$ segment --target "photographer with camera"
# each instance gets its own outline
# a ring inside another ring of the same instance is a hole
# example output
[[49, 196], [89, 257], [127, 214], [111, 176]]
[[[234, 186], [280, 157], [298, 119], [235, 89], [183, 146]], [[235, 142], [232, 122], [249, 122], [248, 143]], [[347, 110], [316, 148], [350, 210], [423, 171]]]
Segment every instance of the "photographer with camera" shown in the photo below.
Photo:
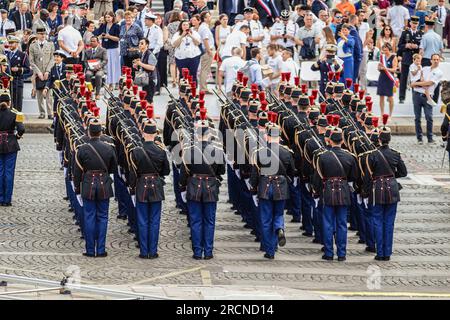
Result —
[[143, 91], [147, 92], [146, 99], [149, 103], [152, 103], [155, 89], [155, 81], [156, 77], [155, 70], [157, 62], [157, 58], [151, 51], [149, 48], [149, 40], [146, 38], [144, 38], [139, 41], [139, 49], [140, 57], [133, 60], [133, 68], [137, 70], [136, 75], [134, 79], [134, 83], [139, 86], [141, 86]]

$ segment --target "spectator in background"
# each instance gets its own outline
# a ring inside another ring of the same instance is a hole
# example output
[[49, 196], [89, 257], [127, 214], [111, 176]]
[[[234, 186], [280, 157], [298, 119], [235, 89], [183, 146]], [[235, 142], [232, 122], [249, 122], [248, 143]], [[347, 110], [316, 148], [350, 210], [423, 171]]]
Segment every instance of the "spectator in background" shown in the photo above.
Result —
[[133, 15], [131, 11], [127, 11], [124, 13], [125, 23], [121, 27], [119, 36], [120, 40], [120, 53], [123, 60], [123, 65], [128, 67], [132, 67], [132, 62], [138, 52], [139, 40], [144, 37], [143, 31], [133, 20]]
[[342, 21], [343, 17], [342, 13], [337, 9], [333, 9], [332, 12], [332, 20], [330, 24], [330, 27], [333, 32], [336, 36], [337, 38], [337, 27], [342, 25]]
[[246, 52], [247, 37], [249, 34], [249, 29], [248, 25], [244, 24], [239, 27], [239, 30], [234, 30], [226, 39], [225, 44], [221, 53], [221, 57], [224, 62], [227, 58], [232, 56], [232, 48], [239, 47], [243, 49], [242, 54], [243, 59], [247, 59]]
[[337, 56], [343, 61], [344, 69], [340, 79], [344, 80], [348, 78], [353, 79], [354, 73], [354, 58], [353, 54], [355, 45], [355, 41], [354, 37], [350, 33], [351, 25], [347, 24], [344, 24], [341, 29], [337, 43], [338, 50], [337, 51]]
[[398, 41], [394, 34], [393, 34], [391, 26], [387, 25], [385, 26], [384, 26], [377, 41], [377, 48], [381, 51], [384, 44], [388, 43], [391, 47], [393, 52], [397, 52], [397, 45]]
[[435, 23], [434, 20], [426, 20], [425, 25], [425, 30], [424, 34], [420, 43], [420, 53], [423, 57], [422, 62], [422, 66], [431, 66], [431, 58], [433, 54], [441, 54], [443, 49], [443, 45], [442, 38], [434, 31], [434, 27]]
[[113, 10], [113, 0], [102, 0], [100, 1], [94, 1], [94, 12], [95, 20], [97, 20], [102, 16], [103, 16], [108, 12], [114, 11]]
[[116, 22], [119, 26], [120, 28], [124, 23], [125, 25], [124, 15], [125, 11], [121, 9], [119, 9], [115, 11], [115, 20]]
[[340, 2], [336, 4], [336, 8], [343, 14], [356, 14], [356, 9], [354, 5], [348, 0], [341, 0]]
[[86, 24], [86, 29], [85, 33], [84, 33], [82, 38], [84, 43], [86, 44], [90, 44], [91, 41], [90, 41], [93, 36], [94, 36], [95, 26], [94, 22], [92, 21], [88, 21]]
[[446, 19], [443, 31], [444, 44], [447, 48], [450, 47], [450, 14], [448, 14], [446, 18]]
[[300, 40], [300, 46], [301, 46], [299, 55], [302, 60], [311, 60], [315, 59], [316, 55], [316, 46], [320, 43], [321, 31], [313, 27], [313, 18], [312, 13], [306, 13], [304, 20], [305, 25], [300, 28], [298, 36]]
[[299, 71], [300, 69], [298, 65], [293, 59], [293, 52], [292, 50], [288, 48], [284, 48], [281, 55], [282, 57], [281, 72], [282, 73], [290, 73], [291, 75], [290, 82], [293, 86], [295, 83], [294, 78], [295, 76], [299, 76]]
[[[100, 92], [103, 85], [103, 77], [105, 73], [108, 60], [107, 50], [99, 45], [99, 40], [95, 35], [90, 38], [90, 49], [86, 50], [84, 56], [84, 62], [86, 73], [86, 77], [87, 81], [91, 81], [92, 78], [94, 78], [95, 90], [96, 95], [94, 99], [99, 100], [100, 98]], [[92, 61], [97, 61], [94, 63], [90, 62]]]
[[370, 30], [370, 26], [368, 22], [367, 21], [366, 12], [362, 9], [357, 11], [358, 20], [358, 24], [357, 27], [359, 36], [363, 43], [364, 45], [364, 40], [365, 42], [367, 32]]
[[8, 19], [8, 11], [4, 9], [1, 9], [0, 12], [1, 16], [0, 27], [0, 36], [2, 37], [6, 37], [6, 30], [13, 29], [15, 30], [16, 28], [15, 23], [11, 20]]
[[213, 61], [215, 44], [214, 37], [209, 27], [211, 20], [211, 14], [208, 12], [204, 12], [200, 15], [202, 24], [199, 27], [198, 32], [202, 40], [202, 42], [204, 53], [201, 58], [200, 65], [201, 63], [200, 78], [200, 90], [205, 91], [206, 94], [211, 94], [207, 87], [207, 80], [211, 72], [211, 66]]
[[226, 14], [229, 18], [229, 24], [234, 26], [235, 22], [235, 18], [238, 14], [242, 14], [245, 7], [245, 1], [243, 0], [226, 0], [228, 1], [219, 0], [218, 7], [220, 15], [221, 14]]
[[356, 83], [358, 78], [359, 72], [359, 68], [361, 64], [363, 53], [363, 44], [361, 39], [357, 30], [359, 20], [357, 16], [352, 14], [349, 18], [349, 24], [351, 27], [350, 31], [350, 35], [354, 38], [355, 41], [353, 53], [354, 65], [354, 71], [352, 79], [353, 79], [353, 83]]
[[394, 106], [393, 89], [396, 82], [395, 75], [398, 65], [397, 57], [393, 52], [392, 46], [388, 43], [384, 43], [382, 47], [382, 52], [378, 69], [380, 72], [377, 89], [377, 93], [380, 97], [380, 105], [381, 115], [385, 114], [384, 110], [385, 102], [385, 97], [387, 97], [389, 104], [389, 115], [392, 116]]
[[172, 37], [172, 44], [175, 49], [174, 55], [177, 67], [179, 71], [180, 79], [181, 77], [181, 72], [183, 68], [187, 68], [192, 76], [193, 77], [193, 81], [197, 82], [197, 73], [201, 55], [201, 51], [199, 46], [201, 45], [201, 37], [195, 30], [191, 30], [189, 22], [185, 20], [180, 23], [178, 30]]
[[112, 90], [118, 85], [121, 74], [120, 61], [119, 37], [120, 33], [120, 29], [119, 25], [115, 21], [115, 17], [113, 11], [106, 13], [104, 17], [105, 22], [98, 27], [94, 32], [94, 35], [101, 37], [102, 47], [106, 49], [107, 53], [107, 63], [106, 68], [107, 76], [106, 83], [109, 87], [110, 90]]
[[329, 7], [327, 5], [324, 1], [320, 0], [313, 0], [311, 6], [311, 10], [314, 15], [319, 17], [320, 20], [320, 11], [323, 11], [321, 10], [328, 12]]
[[46, 29], [47, 35], [50, 31], [50, 29], [47, 23], [47, 21], [49, 14], [48, 10], [44, 9], [42, 9], [39, 14], [39, 15], [33, 24], [32, 30], [33, 34], [36, 34], [36, 30], [39, 28], [43, 28]]
[[11, 18], [15, 24], [16, 28], [16, 30], [20, 30], [24, 31], [26, 29], [32, 29], [32, 26], [33, 18], [30, 11], [29, 13], [29, 7], [27, 3], [22, 3], [19, 8], [19, 10], [12, 13]]
[[425, 18], [428, 14], [427, 7], [428, 3], [427, 0], [418, 0], [416, 5], [415, 16], [418, 16], [419, 18], [419, 29], [421, 29], [424, 27], [425, 23]]
[[222, 52], [228, 36], [231, 32], [232, 31], [232, 27], [228, 25], [228, 17], [226, 14], [222, 14], [219, 16], [219, 20], [220, 24], [216, 26], [215, 31], [215, 41], [216, 47], [219, 53], [219, 56], [222, 56]]
[[184, 12], [182, 10], [182, 4], [183, 4], [182, 0], [175, 0], [173, 3], [173, 11], [172, 9], [169, 11], [165, 11], [164, 20], [164, 25], [168, 26], [168, 25], [170, 22], [170, 17], [171, 17], [173, 13], [177, 12], [181, 16], [181, 20], [187, 19], [188, 17], [188, 15]]
[[64, 28], [58, 32], [58, 40], [59, 48], [65, 53], [67, 57], [65, 60], [65, 64], [78, 64], [80, 57], [80, 55], [84, 48], [84, 44], [80, 32], [67, 23], [69, 18], [68, 16], [64, 22]]
[[237, 76], [237, 71], [244, 66], [246, 62], [242, 58], [242, 48], [233, 48], [232, 53], [232, 57], [227, 59], [220, 65], [218, 75], [217, 81], [219, 89], [222, 90], [222, 82], [225, 86], [225, 93], [227, 96], [231, 96], [231, 90], [234, 82]]
[[249, 70], [250, 68], [250, 73], [249, 82], [253, 84], [253, 83], [257, 84], [260, 90], [263, 90], [265, 87], [263, 80], [262, 68], [260, 64], [262, 60], [261, 48], [254, 48], [250, 50], [251, 60], [246, 63], [250, 64]]
[[157, 60], [154, 54], [149, 49], [149, 42], [147, 38], [144, 38], [139, 41], [139, 48], [140, 58], [133, 60], [133, 66], [135, 69], [142, 70], [147, 72], [149, 76], [149, 85], [143, 86], [142, 90], [147, 92], [146, 99], [149, 103], [153, 103], [153, 99], [154, 93], [156, 75], [155, 74]]
[[408, 24], [410, 17], [408, 9], [403, 6], [404, 0], [394, 0], [394, 6], [388, 9], [387, 17], [388, 23], [392, 28], [393, 34], [398, 38], [400, 37], [403, 30]]
[[156, 26], [162, 30], [162, 44], [159, 52], [157, 56], [157, 82], [155, 88], [155, 95], [159, 95], [160, 93], [161, 86], [167, 86], [168, 82], [168, 78], [167, 76], [168, 72], [167, 67], [167, 62], [168, 52], [163, 45], [169, 41], [168, 36], [168, 31], [166, 26], [164, 25], [162, 16], [160, 14], [156, 14], [156, 18], [155, 22]]
[[175, 50], [171, 42], [173, 36], [178, 30], [179, 25], [181, 20], [181, 16], [180, 13], [175, 11], [171, 15], [169, 20], [169, 24], [167, 26], [168, 36], [168, 40], [164, 47], [168, 50], [168, 61], [172, 83], [172, 87], [175, 88], [177, 83], [177, 70], [175, 58], [174, 54]]
[[272, 72], [268, 77], [268, 86], [276, 95], [278, 85], [280, 81], [281, 69], [282, 69], [283, 59], [280, 54], [278, 49], [278, 45], [274, 44], [270, 44], [267, 48], [266, 64], [271, 68]]
[[49, 15], [47, 19], [47, 23], [50, 31], [49, 32], [49, 41], [53, 42], [55, 45], [57, 42], [56, 38], [57, 32], [57, 30], [59, 26], [63, 25], [63, 21], [62, 17], [58, 12], [59, 8], [57, 3], [52, 1], [48, 6], [48, 9]]
[[437, 29], [437, 33], [441, 36], [443, 36], [443, 27], [445, 26], [446, 16], [450, 14], [450, 10], [445, 6], [445, 0], [438, 0], [438, 4], [430, 8], [433, 13], [432, 18], [435, 18], [437, 23], [438, 28]]

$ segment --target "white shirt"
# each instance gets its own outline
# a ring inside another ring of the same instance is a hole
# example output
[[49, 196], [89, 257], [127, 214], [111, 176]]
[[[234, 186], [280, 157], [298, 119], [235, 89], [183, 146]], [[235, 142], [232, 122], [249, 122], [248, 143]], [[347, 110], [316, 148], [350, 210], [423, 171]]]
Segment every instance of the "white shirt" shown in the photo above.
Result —
[[[176, 48], [174, 54], [175, 58], [180, 59], [184, 59], [198, 57], [201, 53], [199, 46], [195, 45], [192, 38], [201, 43], [201, 38], [199, 34], [195, 31], [191, 29], [191, 33], [192, 39], [189, 35], [183, 38], [180, 45]], [[172, 45], [182, 36], [177, 31], [173, 36], [171, 41]]]
[[9, 29], [16, 29], [15, 23], [12, 21], [8, 19], [4, 20], [3, 19], [0, 23], [0, 36], [2, 37], [6, 37], [6, 30]]
[[323, 28], [325, 28], [327, 26], [325, 22], [319, 19], [320, 20], [318, 20], [313, 24], [313, 28], [315, 28], [320, 34], [322, 37], [322, 32]]
[[[280, 73], [282, 68], [283, 60], [280, 54], [275, 54], [275, 56], [273, 57], [268, 56], [267, 59], [267, 64], [270, 66], [274, 73]], [[278, 84], [280, 80], [280, 76], [277, 77], [277, 78], [270, 80], [270, 84], [273, 85], [274, 85]]]
[[419, 70], [419, 66], [418, 66], [414, 63], [410, 65], [409, 70], [409, 75], [411, 84], [413, 82], [420, 81], [422, 73], [421, 71], [417, 72], [416, 75], [414, 75], [411, 73]]
[[359, 27], [359, 31], [358, 31], [360, 39], [364, 43], [366, 39], [366, 35], [370, 28], [369, 24], [366, 22], [362, 22], [360, 26]]
[[236, 31], [238, 32], [233, 32], [229, 35], [228, 36], [225, 42], [225, 44], [221, 53], [221, 58], [228, 56], [232, 56], [232, 48], [237, 47], [241, 48], [241, 46], [246, 44], [247, 42], [247, 37], [245, 33], [241, 31]]
[[[212, 50], [215, 46], [215, 40], [213, 35], [209, 27], [206, 23], [202, 23], [199, 27], [198, 32], [201, 38], [202, 42], [202, 45], [205, 39], [208, 39], [209, 45]], [[204, 48], [205, 50], [207, 49], [205, 48]]]
[[392, 30], [395, 36], [399, 38], [405, 26], [405, 20], [409, 20], [410, 19], [410, 15], [408, 9], [407, 9], [403, 6], [394, 5], [394, 6], [388, 9], [387, 17], [390, 21], [390, 24], [392, 28]]
[[426, 89], [427, 91], [431, 93], [435, 91], [434, 90], [441, 80], [443, 76], [443, 72], [442, 71], [439, 67], [434, 69], [431, 69], [431, 65], [426, 67], [422, 68], [423, 79], [425, 82], [430, 81], [434, 82], [432, 83], [434, 84], [428, 87], [416, 87], [415, 86], [414, 91], [424, 94]]
[[438, 4], [437, 8], [437, 12], [436, 10], [438, 20], [442, 25], [446, 25], [445, 24], [447, 13], [447, 11], [444, 4], [444, 6], [439, 6]]
[[[264, 29], [259, 21], [252, 20], [250, 21], [245, 20], [241, 22], [237, 24], [236, 24], [233, 30], [233, 33], [239, 31], [240, 31], [241, 26], [244, 25], [250, 26], [250, 30], [249, 37], [257, 37], [264, 36]], [[252, 42], [252, 47], [261, 47], [261, 41], [257, 42]], [[250, 43], [247, 43], [247, 47], [251, 47]]]
[[155, 24], [154, 24], [150, 27], [146, 27], [145, 25], [143, 32], [144, 32], [144, 36], [149, 40], [149, 49], [153, 50], [153, 54], [158, 54], [163, 45], [163, 33], [161, 28]]
[[[276, 23], [271, 27], [270, 31], [270, 35], [273, 36], [281, 36], [285, 34], [288, 35], [293, 36], [296, 38], [300, 37], [299, 36], [299, 26], [295, 23], [291, 21], [288, 21], [287, 25], [282, 21]], [[281, 38], [276, 40], [276, 44], [279, 45], [283, 47], [291, 47], [295, 46], [295, 42], [290, 39], [285, 39]]]
[[244, 66], [246, 62], [240, 57], [238, 56], [232, 56], [232, 57], [225, 59], [222, 63], [219, 69], [220, 71], [224, 72], [224, 78], [225, 92], [227, 93], [231, 92], [232, 87], [235, 80], [236, 79], [238, 70]]
[[[67, 48], [72, 52], [76, 51], [78, 49], [78, 45], [81, 40], [82, 42], [82, 37], [79, 31], [71, 26], [72, 25], [69, 25], [65, 27], [58, 33], [58, 41], [62, 41]], [[62, 49], [65, 52], [67, 56], [70, 56], [70, 53]]]
[[290, 83], [293, 85], [295, 85], [294, 77], [299, 75], [299, 69], [300, 69], [297, 63], [291, 58], [290, 58], [287, 60], [282, 62], [281, 67], [281, 72], [285, 73], [289, 73], [291, 74], [290, 79]]

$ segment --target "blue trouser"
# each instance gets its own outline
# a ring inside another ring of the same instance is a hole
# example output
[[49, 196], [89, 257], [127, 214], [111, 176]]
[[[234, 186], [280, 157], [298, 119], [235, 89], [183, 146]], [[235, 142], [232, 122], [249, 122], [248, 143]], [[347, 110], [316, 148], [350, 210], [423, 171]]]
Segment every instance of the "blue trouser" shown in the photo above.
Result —
[[0, 203], [12, 203], [12, 197], [14, 184], [14, 180], [15, 168], [17, 157], [17, 152], [11, 152], [13, 153], [0, 154]]
[[423, 133], [422, 132], [421, 121], [422, 107], [425, 113], [426, 125], [426, 133], [428, 140], [431, 140], [433, 136], [433, 107], [428, 104], [425, 94], [423, 94], [413, 91], [413, 100], [415, 120], [415, 126], [416, 136], [418, 140], [422, 140]]
[[138, 235], [140, 250], [140, 254], [145, 256], [150, 255], [154, 255], [157, 253], [159, 234], [162, 203], [161, 201], [155, 202], [138, 202], [137, 200], [136, 205], [137, 221], [138, 231]]
[[203, 202], [188, 200], [187, 203], [190, 219], [191, 237], [194, 256], [201, 257], [204, 252], [204, 256], [212, 256], [213, 252], [214, 235], [216, 211], [217, 207], [217, 202]]
[[353, 78], [353, 83], [357, 83], [358, 81], [357, 82], [359, 75], [359, 69], [362, 61], [354, 59], [353, 73], [352, 80]]
[[335, 230], [335, 235], [337, 251], [337, 256], [342, 257], [346, 256], [347, 232], [347, 216], [348, 206], [331, 206], [325, 205], [323, 212], [323, 229], [324, 239], [325, 255], [331, 258], [334, 254], [333, 245], [333, 235]]
[[105, 254], [105, 248], [107, 229], [108, 221], [109, 199], [96, 201], [83, 198], [84, 220], [86, 248], [86, 254]]
[[301, 197], [301, 201], [302, 225], [307, 233], [312, 234], [313, 232], [313, 221], [312, 223], [313, 216], [314, 200], [308, 189], [307, 189], [305, 184], [299, 182], [300, 186]]
[[360, 233], [360, 239], [361, 237], [361, 225], [362, 227], [361, 220], [361, 214], [360, 209], [357, 202], [357, 196], [356, 192], [352, 192], [351, 195], [351, 205], [349, 208], [349, 218], [348, 220], [352, 229], [357, 229]]
[[200, 62], [201, 55], [197, 57], [183, 59], [179, 59], [175, 58], [176, 65], [179, 71], [180, 79], [182, 78], [182, 71], [183, 67], [188, 69], [190, 74], [193, 78], [193, 81], [197, 83], [197, 73]]
[[319, 203], [317, 208], [313, 207], [313, 220], [314, 234], [314, 238], [321, 243], [323, 243], [323, 233], [322, 229], [323, 221], [323, 212], [322, 214], [323, 208], [323, 204], [322, 200], [319, 200]]
[[[74, 200], [76, 200], [76, 196], [72, 188], [69, 177], [67, 176], [65, 176], [65, 180], [66, 194], [69, 200], [69, 204], [70, 208], [74, 208]], [[78, 219], [77, 221], [79, 222]]]
[[392, 253], [393, 241], [394, 224], [397, 210], [397, 203], [386, 205], [373, 205], [372, 212], [372, 218], [374, 230], [376, 245], [377, 255], [381, 257], [390, 257]]
[[290, 196], [289, 200], [286, 201], [286, 205], [287, 209], [291, 211], [293, 216], [293, 219], [300, 220], [302, 211], [301, 212], [302, 204], [302, 194], [300, 184], [301, 184], [299, 181], [296, 187], [292, 184], [294, 183], [289, 183], [289, 188]]
[[343, 73], [341, 76], [340, 81], [344, 83], [345, 83], [345, 79], [349, 78], [353, 80], [354, 78], [354, 60], [353, 56], [349, 56], [351, 57], [340, 58], [343, 60], [343, 68], [344, 66]]
[[179, 170], [174, 163], [172, 163], [173, 183], [175, 198], [176, 204], [178, 208], [185, 212], [187, 212], [187, 207], [186, 203], [183, 202], [181, 195], [181, 191], [179, 185]]
[[114, 173], [114, 186], [115, 194], [118, 204], [118, 215], [121, 216], [127, 216], [128, 207], [127, 206], [127, 201], [126, 201], [128, 193], [127, 188], [123, 180], [119, 175], [118, 173]]
[[238, 180], [239, 184], [239, 187], [240, 201], [239, 201], [241, 213], [245, 221], [250, 227], [250, 228], [255, 229], [254, 213], [253, 208], [253, 202], [252, 195], [248, 189], [244, 180], [240, 179]]
[[229, 199], [233, 205], [237, 207], [237, 201], [238, 197], [237, 195], [238, 191], [236, 189], [236, 180], [237, 178], [234, 172], [234, 171], [230, 165], [227, 165], [227, 175], [228, 193]]
[[364, 239], [366, 243], [367, 247], [374, 248], [375, 248], [375, 239], [374, 232], [373, 217], [372, 210], [373, 212], [373, 207], [370, 203], [367, 209], [364, 204], [361, 204], [362, 222], [364, 226]]
[[133, 203], [131, 196], [127, 191], [126, 194], [124, 196], [124, 200], [127, 208], [127, 212], [128, 220], [130, 228], [133, 232], [137, 232], [136, 212], [136, 209]]
[[286, 200], [280, 200], [276, 201], [270, 199], [273, 199], [273, 188], [271, 185], [268, 191], [268, 195], [269, 199], [259, 199], [259, 213], [261, 221], [262, 235], [262, 241], [263, 247], [265, 251], [268, 255], [274, 256], [278, 244], [277, 231], [279, 229], [284, 229], [284, 209]]
[[73, 190], [74, 202], [74, 210], [77, 221], [79, 222], [79, 226], [81, 231], [82, 236], [84, 237], [85, 233], [84, 226], [84, 210], [79, 203], [76, 197], [76, 195], [74, 191]]

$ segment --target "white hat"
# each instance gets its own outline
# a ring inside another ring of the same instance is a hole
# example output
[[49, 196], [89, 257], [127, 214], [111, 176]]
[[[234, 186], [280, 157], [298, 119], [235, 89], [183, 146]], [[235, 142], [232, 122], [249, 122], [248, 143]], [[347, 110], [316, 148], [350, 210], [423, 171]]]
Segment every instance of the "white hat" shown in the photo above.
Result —
[[154, 19], [154, 21], [157, 17], [152, 13], [151, 12], [147, 12], [145, 15], [145, 19]]
[[146, 5], [147, 3], [147, 1], [145, 0], [131, 0], [129, 1], [137, 4], [142, 4]]

